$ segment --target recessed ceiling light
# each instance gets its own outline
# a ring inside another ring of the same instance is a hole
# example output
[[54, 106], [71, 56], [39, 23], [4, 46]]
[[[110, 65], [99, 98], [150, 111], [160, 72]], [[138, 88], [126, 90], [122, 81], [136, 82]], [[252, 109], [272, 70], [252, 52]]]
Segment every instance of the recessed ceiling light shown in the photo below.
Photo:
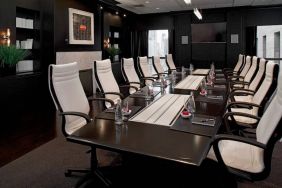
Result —
[[114, 13], [117, 15], [120, 13], [117, 11]]
[[126, 17], [128, 15], [124, 14], [123, 13], [123, 17]]
[[149, 4], [151, 2], [149, 1], [145, 1], [146, 4]]
[[161, 8], [158, 7], [155, 9], [159, 10]]

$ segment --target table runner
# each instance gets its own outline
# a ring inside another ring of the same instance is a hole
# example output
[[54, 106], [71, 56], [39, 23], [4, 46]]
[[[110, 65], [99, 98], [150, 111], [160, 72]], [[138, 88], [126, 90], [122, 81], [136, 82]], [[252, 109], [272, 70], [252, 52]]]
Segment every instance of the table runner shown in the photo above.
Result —
[[193, 74], [198, 75], [196, 74], [201, 75], [208, 75], [208, 74], [210, 70], [211, 69], [196, 69], [194, 72], [193, 70]]
[[193, 90], [197, 90], [202, 81], [205, 77], [203, 76], [196, 76], [190, 75], [188, 76], [174, 87], [176, 89], [184, 89]]
[[176, 120], [180, 113], [183, 108], [184, 100], [189, 98], [189, 95], [170, 94], [166, 94], [145, 108], [133, 117], [128, 120], [131, 121], [147, 123], [159, 125], [169, 126], [173, 125], [174, 121]]

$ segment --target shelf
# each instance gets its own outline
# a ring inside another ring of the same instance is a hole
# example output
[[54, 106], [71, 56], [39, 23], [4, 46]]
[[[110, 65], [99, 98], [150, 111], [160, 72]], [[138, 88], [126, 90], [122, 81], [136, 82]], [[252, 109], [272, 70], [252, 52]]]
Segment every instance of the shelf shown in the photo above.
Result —
[[[29, 72], [20, 72], [16, 74], [19, 75], [29, 75], [39, 71], [40, 73], [41, 67], [41, 60], [42, 56], [41, 51], [41, 19], [41, 14], [39, 10], [28, 9], [20, 7], [16, 7], [16, 42], [18, 47], [22, 46], [23, 47], [27, 47], [30, 49], [21, 48], [24, 50], [28, 50], [31, 54], [23, 60], [32, 60], [33, 62], [33, 69], [29, 67], [28, 69], [20, 69], [24, 71], [26, 70]], [[27, 40], [30, 39], [32, 40]]]

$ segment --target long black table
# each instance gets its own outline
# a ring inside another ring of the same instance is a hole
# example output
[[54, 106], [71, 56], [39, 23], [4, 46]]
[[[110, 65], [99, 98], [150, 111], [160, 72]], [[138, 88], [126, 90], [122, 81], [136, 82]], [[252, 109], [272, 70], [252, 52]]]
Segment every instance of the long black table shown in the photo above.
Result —
[[[170, 127], [137, 122], [126, 122], [121, 126], [114, 124], [114, 114], [112, 113], [103, 112], [97, 115], [94, 121], [88, 124], [67, 137], [67, 141], [88, 145], [95, 148], [100, 148], [120, 152], [125, 152], [169, 160], [192, 165], [200, 166], [202, 162], [206, 157], [209, 150], [212, 139], [219, 129], [221, 122], [221, 117], [224, 112], [225, 102], [225, 98], [219, 102], [216, 99], [214, 103], [211, 99], [203, 99], [197, 100], [198, 96], [198, 92], [196, 90], [194, 93], [196, 101], [196, 114], [215, 116], [218, 118], [215, 126], [211, 127], [200, 125], [192, 125], [191, 120], [185, 120], [180, 117], [178, 119], [175, 123], [179, 125], [180, 128], [175, 130]], [[157, 86], [153, 90], [158, 91], [153, 101], [149, 101], [142, 97], [128, 97], [125, 99], [131, 107], [139, 107], [140, 110], [166, 93], [174, 93], [173, 87], [171, 84], [163, 90]], [[225, 90], [216, 90], [209, 89], [209, 94], [216, 95], [225, 95]], [[190, 91], [182, 91], [181, 94], [190, 94]], [[178, 76], [177, 83], [181, 80]], [[146, 90], [145, 86], [142, 90]], [[188, 130], [185, 129], [189, 126]]]

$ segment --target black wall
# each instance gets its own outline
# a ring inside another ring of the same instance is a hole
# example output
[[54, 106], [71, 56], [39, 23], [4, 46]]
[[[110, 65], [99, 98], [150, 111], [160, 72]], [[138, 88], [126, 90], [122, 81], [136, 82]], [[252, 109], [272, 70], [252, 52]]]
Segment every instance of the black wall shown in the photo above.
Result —
[[[75, 0], [55, 0], [54, 7], [54, 18], [55, 16], [54, 25], [54, 33], [55, 51], [82, 51], [101, 50], [101, 15], [96, 5], [96, 1], [87, 1], [83, 0], [79, 1]], [[72, 45], [68, 44], [69, 33], [69, 29], [68, 20], [69, 20], [68, 13], [68, 8], [73, 8], [85, 11], [92, 12], [94, 15], [94, 45]]]
[[[136, 18], [132, 24], [133, 28], [138, 30], [165, 29], [172, 31], [173, 41], [170, 40], [170, 53], [173, 53], [175, 62], [179, 66], [183, 65], [187, 67], [190, 62], [195, 63], [195, 67], [208, 67], [211, 61], [215, 62], [217, 67], [226, 66], [233, 66], [237, 61], [239, 53], [246, 53], [246, 41], [250, 41], [249, 36], [246, 32], [247, 28], [250, 27], [260, 25], [271, 25], [282, 24], [282, 7], [240, 7], [238, 8], [232, 8], [214, 9], [202, 10], [203, 20], [198, 20], [191, 11], [181, 12], [173, 12], [161, 14], [140, 15]], [[226, 22], [227, 31], [227, 38], [226, 43], [205, 43], [191, 44], [191, 23], [208, 23], [211, 22]], [[230, 40], [231, 34], [239, 34], [239, 44], [231, 44]], [[188, 44], [181, 44], [181, 36], [184, 36], [188, 34]]]

